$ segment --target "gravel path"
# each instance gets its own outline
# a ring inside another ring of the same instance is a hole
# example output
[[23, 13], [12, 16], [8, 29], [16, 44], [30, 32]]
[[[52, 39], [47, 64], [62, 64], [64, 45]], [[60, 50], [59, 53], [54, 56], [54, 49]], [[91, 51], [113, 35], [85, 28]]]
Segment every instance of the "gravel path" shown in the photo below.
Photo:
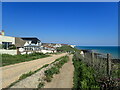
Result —
[[11, 84], [13, 82], [17, 80], [21, 75], [30, 71], [33, 71], [41, 67], [46, 64], [49, 64], [56, 60], [58, 58], [62, 56], [66, 55], [66, 53], [62, 53], [64, 54], [54, 55], [53, 56], [44, 58], [31, 61], [27, 62], [25, 62], [21, 63], [12, 65], [1, 67], [0, 69], [2, 69], [2, 88], [4, 88]]
[[72, 55], [70, 55], [69, 59], [70, 57], [70, 61], [67, 62], [69, 63], [64, 64], [60, 71], [60, 74], [54, 75], [54, 77], [50, 83], [46, 83], [44, 87], [45, 88], [72, 88], [73, 86], [73, 77], [74, 67], [72, 63]]

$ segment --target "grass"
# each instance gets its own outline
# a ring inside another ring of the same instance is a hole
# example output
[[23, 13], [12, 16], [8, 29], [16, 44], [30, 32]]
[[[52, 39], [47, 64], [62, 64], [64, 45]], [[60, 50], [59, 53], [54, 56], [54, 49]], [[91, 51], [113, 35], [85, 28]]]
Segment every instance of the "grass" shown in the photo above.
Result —
[[87, 67], [86, 64], [85, 64], [80, 60], [76, 60], [76, 58], [74, 55], [73, 60], [73, 64], [75, 68], [74, 73], [74, 79], [73, 80], [74, 84], [73, 88], [80, 88], [78, 89], [86, 88], [90, 89], [95, 88], [99, 88], [99, 86], [95, 79], [94, 75], [94, 71], [91, 67]]
[[42, 67], [34, 71], [31, 71], [27, 73], [21, 75], [19, 79], [20, 80], [24, 79], [32, 75], [37, 72], [43, 68], [47, 67], [49, 64], [47, 64]]
[[4, 66], [18, 63], [23, 62], [29, 61], [41, 58], [44, 58], [49, 56], [51, 55], [47, 55], [42, 53], [33, 53], [31, 54], [18, 55], [14, 55], [2, 54], [2, 66]]
[[43, 68], [47, 67], [49, 64], [47, 64], [38, 69], [34, 71], [31, 71], [27, 73], [21, 75], [18, 80], [10, 84], [7, 88], [10, 88], [11, 87], [22, 80], [34, 74], [39, 71]]
[[54, 66], [49, 69], [45, 71], [45, 79], [44, 80], [48, 82], [51, 82], [54, 74], [57, 74], [61, 72], [59, 71], [62, 66], [69, 60], [68, 56], [63, 56], [65, 57], [62, 57], [56, 60], [56, 61], [60, 60], [59, 61], [56, 65], [55, 63]]
[[37, 87], [39, 88], [37, 89], [43, 88], [45, 84], [44, 82], [40, 82]]
[[[18, 80], [10, 84], [7, 88], [9, 88], [13, 86], [17, 83], [26, 78], [34, 74], [39, 71], [43, 68], [47, 67], [49, 64], [47, 64], [38, 69], [34, 71], [31, 71], [27, 73], [21, 75]], [[59, 61], [62, 63], [59, 64], [60, 66], [64, 64], [64, 63], [68, 61], [68, 56], [65, 56], [61, 57], [55, 60], [54, 62], [61, 60], [63, 61]], [[55, 71], [51, 73], [55, 73], [58, 74], [59, 72], [59, 71], [56, 67], [52, 67], [50, 71], [53, 70], [51, 71]], [[40, 82], [38, 86], [38, 89], [42, 88], [44, 86], [44, 82]], [[49, 78], [49, 75], [46, 79], [48, 82], [52, 80], [51, 75]], [[49, 73], [48, 74], [51, 72], [47, 71], [45, 71]], [[53, 63], [52, 61], [51, 65]], [[57, 63], [56, 66], [58, 65]], [[60, 67], [59, 66], [59, 68], [60, 68]], [[47, 74], [46, 73], [46, 75], [47, 75]]]
[[58, 49], [56, 50], [62, 52], [67, 52], [74, 53], [76, 51], [80, 52], [78, 51], [81, 51], [75, 48], [70, 47], [72, 46], [65, 45], [61, 47], [56, 48]]

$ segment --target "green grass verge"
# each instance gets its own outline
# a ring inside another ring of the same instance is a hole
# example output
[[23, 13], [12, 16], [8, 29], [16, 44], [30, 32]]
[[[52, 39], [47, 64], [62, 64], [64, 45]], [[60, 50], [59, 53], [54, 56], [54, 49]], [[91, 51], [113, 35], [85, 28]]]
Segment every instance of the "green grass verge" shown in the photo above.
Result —
[[61, 72], [59, 71], [62, 66], [69, 60], [68, 56], [63, 56], [65, 57], [62, 57], [56, 60], [56, 61], [60, 60], [59, 61], [56, 65], [55, 63], [54, 66], [49, 69], [45, 71], [45, 79], [44, 80], [48, 82], [51, 82], [52, 79], [54, 74], [57, 74]]
[[[7, 88], [9, 88], [13, 86], [17, 83], [26, 78], [34, 74], [39, 71], [43, 68], [47, 67], [49, 64], [47, 64], [42, 67], [34, 71], [31, 71], [27, 73], [21, 75], [18, 80], [10, 84]], [[62, 56], [64, 57], [61, 57], [57, 59], [53, 62], [50, 64], [52, 64], [66, 57], [67, 56]], [[41, 83], [38, 85], [38, 89], [39, 88], [44, 86], [42, 84], [44, 83], [39, 82]], [[66, 59], [64, 59], [64, 62], [66, 62]], [[61, 64], [63, 62], [62, 60]]]
[[27, 73], [21, 75], [18, 80], [10, 84], [7, 88], [10, 88], [11, 87], [22, 80], [34, 74], [39, 71], [43, 68], [47, 67], [49, 64], [47, 64], [38, 69], [34, 71], [31, 71]]
[[18, 55], [14, 55], [2, 54], [2, 66], [4, 66], [18, 63], [23, 62], [29, 61], [41, 58], [44, 58], [49, 56], [51, 55], [47, 55], [42, 53], [33, 53], [31, 54]]
[[73, 64], [75, 69], [74, 70], [74, 79], [73, 80], [74, 84], [73, 88], [77, 88], [81, 89], [86, 88], [90, 89], [95, 88], [99, 88], [99, 86], [94, 77], [94, 71], [91, 67], [87, 67], [86, 64], [85, 64], [80, 60], [76, 60], [76, 58], [74, 55], [73, 60]]

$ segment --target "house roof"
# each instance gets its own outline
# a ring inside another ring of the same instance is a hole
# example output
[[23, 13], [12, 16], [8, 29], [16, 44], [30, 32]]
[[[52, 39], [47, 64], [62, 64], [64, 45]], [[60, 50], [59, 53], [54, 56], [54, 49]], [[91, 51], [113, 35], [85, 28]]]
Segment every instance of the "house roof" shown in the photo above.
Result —
[[23, 47], [26, 41], [22, 40], [21, 38], [15, 37], [15, 46], [18, 47]]
[[43, 45], [43, 47], [51, 48], [55, 49], [55, 48], [47, 45]]
[[37, 44], [38, 41], [40, 41], [38, 38], [34, 37], [22, 37], [20, 38], [26, 41], [33, 41], [30, 43], [34, 43]]
[[38, 38], [34, 37], [21, 37], [21, 39], [31, 41], [31, 40], [36, 41], [40, 41]]

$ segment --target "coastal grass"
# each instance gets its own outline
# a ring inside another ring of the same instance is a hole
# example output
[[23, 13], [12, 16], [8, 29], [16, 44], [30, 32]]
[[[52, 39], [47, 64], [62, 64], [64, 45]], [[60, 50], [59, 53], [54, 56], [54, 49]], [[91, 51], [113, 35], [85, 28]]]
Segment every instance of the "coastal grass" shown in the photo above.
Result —
[[76, 48], [70, 47], [72, 46], [65, 45], [61, 47], [60, 47], [57, 48], [58, 53], [59, 52], [66, 52], [73, 53], [77, 51], [78, 52], [79, 52], [81, 51]]
[[59, 62], [55, 64], [54, 65], [54, 66], [44, 72], [45, 74], [45, 79], [44, 80], [48, 82], [51, 82], [54, 74], [59, 74], [60, 73], [60, 69], [66, 62], [67, 64], [68, 59], [69, 60], [68, 56], [63, 56], [65, 57], [62, 57], [56, 60], [57, 62], [59, 59]]
[[19, 80], [22, 80], [34, 74], [39, 71], [43, 68], [47, 67], [49, 64], [47, 64], [38, 69], [34, 71], [31, 71], [27, 73], [23, 74], [19, 77]]
[[44, 58], [49, 56], [51, 56], [46, 54], [40, 53], [33, 53], [31, 54], [17, 55], [16, 55], [2, 54], [2, 66], [4, 66], [18, 63], [23, 62], [29, 61], [41, 58]]
[[44, 68], [48, 66], [50, 64], [45, 64], [45, 65], [38, 69], [34, 71], [31, 71], [27, 73], [21, 75], [18, 80], [10, 84], [7, 88], [9, 88], [13, 86], [17, 83], [26, 78], [34, 74]]
[[45, 83], [44, 82], [40, 82], [38, 85], [36, 90], [38, 90], [44, 87]]
[[[21, 75], [18, 80], [10, 84], [7, 88], [9, 88], [13, 86], [17, 83], [26, 78], [36, 73], [42, 69], [48, 66], [50, 64], [45, 64], [45, 65], [38, 69], [34, 71], [31, 71], [27, 73]], [[65, 60], [60, 63], [66, 62], [65, 57], [69, 57], [68, 56], [65, 56], [61, 57], [57, 59], [53, 62], [51, 64], [55, 63], [55, 62], [59, 61], [64, 58], [64, 59]], [[38, 89], [42, 88], [44, 86], [44, 82], [40, 82], [38, 86]], [[50, 79], [51, 79], [51, 78], [50, 77]]]
[[111, 69], [111, 74], [109, 75], [107, 75], [106, 66], [107, 68], [107, 60], [104, 60], [106, 59], [100, 57], [96, 58], [94, 58], [94, 61], [96, 62], [91, 63], [92, 59], [90, 57], [89, 59], [89, 54], [86, 54], [85, 57], [81, 57], [83, 56], [78, 53], [75, 53], [73, 59], [73, 63], [75, 68], [74, 71], [74, 77], [73, 82], [74, 80], [74, 87], [72, 88], [81, 88], [79, 89], [86, 88], [90, 89], [94, 88], [109, 89], [115, 87], [119, 87], [120, 85], [120, 63], [112, 63], [111, 66], [112, 66]]
[[94, 70], [90, 67], [86, 67], [88, 66], [79, 59], [80, 60], [76, 60], [76, 59], [75, 55], [73, 58], [74, 72], [74, 76], [73, 81], [74, 83], [73, 88], [77, 89], [75, 88], [83, 89], [87, 88], [89, 89], [92, 88], [90, 89], [95, 88], [99, 88], [99, 86], [95, 79], [94, 74]]

